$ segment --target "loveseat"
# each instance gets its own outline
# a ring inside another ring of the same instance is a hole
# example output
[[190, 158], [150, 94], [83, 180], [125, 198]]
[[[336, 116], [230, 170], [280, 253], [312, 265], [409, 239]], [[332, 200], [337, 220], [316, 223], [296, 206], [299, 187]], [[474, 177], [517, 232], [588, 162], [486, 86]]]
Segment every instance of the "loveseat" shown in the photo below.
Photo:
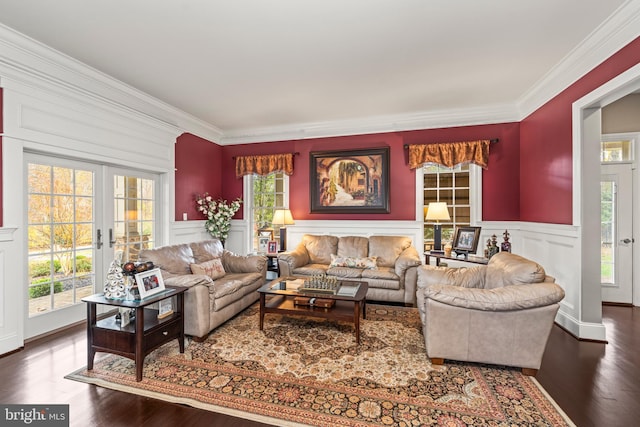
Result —
[[305, 234], [301, 241], [293, 251], [278, 254], [279, 271], [281, 276], [296, 276], [301, 277], [319, 275], [326, 275], [349, 281], [367, 281], [368, 287], [367, 300], [398, 302], [411, 306], [415, 304], [415, 298], [417, 275], [417, 267], [421, 264], [421, 260], [409, 237], [399, 236], [347, 236], [315, 235]]
[[205, 340], [209, 332], [258, 300], [259, 296], [256, 290], [265, 283], [267, 267], [267, 257], [259, 255], [240, 256], [224, 249], [220, 241], [215, 239], [187, 244], [182, 244], [142, 250], [139, 255], [139, 261], [151, 261], [160, 268], [166, 285], [188, 287], [185, 293], [185, 334], [194, 336], [197, 341]]
[[506, 252], [500, 252], [492, 257], [487, 265], [468, 268], [453, 268], [429, 266], [421, 266], [418, 272], [417, 303], [422, 322], [427, 353], [433, 364], [441, 364], [446, 359], [521, 367], [524, 374], [535, 375], [540, 366], [547, 341], [562, 299], [565, 293], [552, 277], [548, 276], [540, 265], [523, 257]]

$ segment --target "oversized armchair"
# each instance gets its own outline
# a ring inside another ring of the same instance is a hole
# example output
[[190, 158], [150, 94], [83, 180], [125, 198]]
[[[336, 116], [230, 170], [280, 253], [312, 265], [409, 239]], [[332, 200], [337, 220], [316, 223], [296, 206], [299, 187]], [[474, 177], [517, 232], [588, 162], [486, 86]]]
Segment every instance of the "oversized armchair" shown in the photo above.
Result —
[[559, 307], [559, 303], [564, 297], [564, 291], [544, 270], [540, 265], [523, 257], [506, 252], [502, 252], [493, 256], [487, 265], [461, 269], [444, 267], [422, 266], [418, 270], [417, 293], [417, 303], [422, 322], [427, 354], [433, 364], [442, 364], [445, 359], [521, 367], [524, 374], [535, 376], [540, 366], [545, 347]]

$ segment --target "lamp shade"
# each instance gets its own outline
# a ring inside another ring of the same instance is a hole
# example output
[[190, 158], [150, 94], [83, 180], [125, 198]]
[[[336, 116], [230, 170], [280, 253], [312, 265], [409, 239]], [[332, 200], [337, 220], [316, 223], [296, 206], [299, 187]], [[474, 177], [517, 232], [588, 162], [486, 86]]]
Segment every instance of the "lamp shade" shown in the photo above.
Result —
[[274, 211], [274, 215], [273, 218], [272, 223], [276, 225], [291, 225], [295, 224], [289, 209], [279, 209]]
[[425, 220], [429, 221], [433, 221], [450, 220], [450, 216], [448, 210], [446, 202], [431, 202], [428, 206], [427, 212], [425, 216]]

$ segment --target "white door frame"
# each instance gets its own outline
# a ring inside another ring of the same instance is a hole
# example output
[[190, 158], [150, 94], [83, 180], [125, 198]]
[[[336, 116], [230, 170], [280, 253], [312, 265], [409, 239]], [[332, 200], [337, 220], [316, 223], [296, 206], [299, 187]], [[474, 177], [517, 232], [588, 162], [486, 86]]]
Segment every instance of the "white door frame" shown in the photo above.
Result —
[[[580, 262], [581, 266], [579, 286], [576, 290], [579, 294], [578, 322], [585, 325], [595, 332], [600, 331], [600, 336], [596, 333], [589, 336], [577, 334], [583, 338], [606, 340], [602, 316], [600, 287], [594, 282], [594, 277], [599, 277], [597, 266], [599, 266], [599, 234], [588, 231], [597, 229], [599, 222], [599, 202], [593, 189], [599, 188], [592, 178], [600, 176], [591, 172], [599, 169], [600, 161], [601, 119], [600, 109], [605, 106], [623, 97], [640, 89], [640, 63], [609, 81], [573, 103], [572, 111], [573, 181], [573, 225], [580, 228]], [[640, 305], [638, 275], [634, 275], [634, 305]], [[640, 251], [634, 251], [634, 265], [640, 263]]]

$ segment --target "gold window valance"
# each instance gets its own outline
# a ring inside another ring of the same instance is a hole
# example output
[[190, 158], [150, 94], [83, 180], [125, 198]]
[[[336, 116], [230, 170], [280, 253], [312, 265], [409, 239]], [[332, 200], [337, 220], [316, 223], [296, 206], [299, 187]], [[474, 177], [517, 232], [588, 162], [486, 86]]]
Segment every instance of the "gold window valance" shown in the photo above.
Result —
[[414, 169], [420, 167], [426, 163], [434, 163], [449, 167], [466, 163], [474, 163], [486, 169], [488, 165], [490, 140], [480, 140], [476, 141], [470, 141], [443, 143], [423, 144], [416, 144], [408, 145], [409, 161], [409, 168]]
[[235, 157], [236, 165], [236, 176], [239, 177], [249, 174], [267, 175], [274, 172], [282, 172], [288, 175], [293, 175], [293, 161], [294, 153], [287, 153], [285, 154], [262, 155], [242, 156]]

